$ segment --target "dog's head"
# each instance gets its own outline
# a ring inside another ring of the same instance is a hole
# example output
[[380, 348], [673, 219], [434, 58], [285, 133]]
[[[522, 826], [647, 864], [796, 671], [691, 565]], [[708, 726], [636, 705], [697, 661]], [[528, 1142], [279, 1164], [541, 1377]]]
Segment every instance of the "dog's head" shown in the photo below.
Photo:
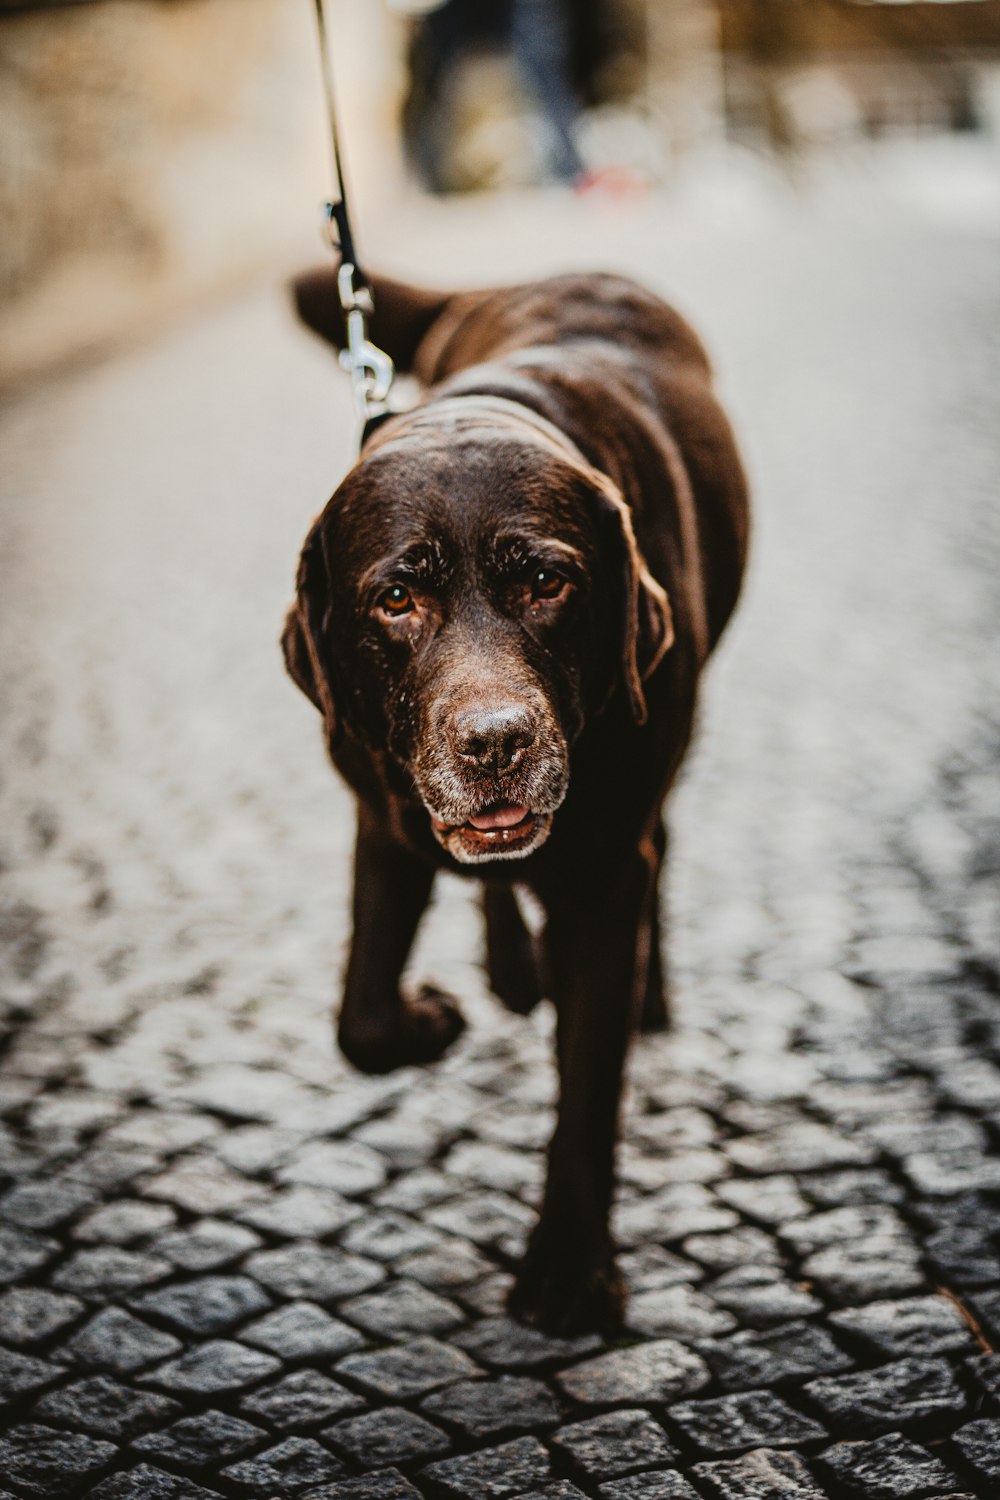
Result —
[[638, 723], [646, 717], [643, 682], [673, 640], [669, 605], [638, 552], [629, 511], [614, 485], [544, 420], [495, 397], [465, 397], [436, 402], [389, 423], [376, 435], [310, 531], [300, 559], [297, 596], [282, 637], [290, 675], [323, 713], [332, 745], [344, 730], [371, 748], [387, 752], [409, 777], [441, 845], [462, 864], [524, 856], [544, 842], [568, 785], [570, 748], [590, 715], [599, 713], [620, 686]]

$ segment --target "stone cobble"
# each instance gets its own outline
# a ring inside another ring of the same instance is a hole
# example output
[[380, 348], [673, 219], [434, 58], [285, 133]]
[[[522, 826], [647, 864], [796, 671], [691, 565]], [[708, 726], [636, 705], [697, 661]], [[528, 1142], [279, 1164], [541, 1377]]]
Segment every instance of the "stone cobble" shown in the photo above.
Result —
[[480, 922], [469, 888], [445, 880], [412, 964], [458, 994], [472, 1024], [439, 1066], [371, 1080], [354, 1075], [333, 1048], [330, 993], [347, 935], [351, 805], [325, 764], [314, 714], [284, 679], [275, 642], [302, 535], [352, 453], [350, 406], [333, 361], [297, 331], [276, 295], [253, 297], [142, 349], [27, 392], [3, 413], [0, 857], [0, 1500], [856, 1500], [996, 1500], [1000, 1476], [1000, 689], [996, 495], [1000, 450], [991, 404], [1000, 385], [995, 221], [952, 226], [942, 199], [869, 204], [859, 175], [850, 214], [834, 184], [795, 203], [763, 198], [742, 229], [675, 220], [651, 203], [627, 246], [598, 208], [539, 201], [530, 248], [509, 247], [487, 208], [414, 217], [409, 273], [432, 280], [531, 274], [565, 260], [570, 208], [590, 259], [636, 273], [690, 310], [715, 351], [755, 484], [758, 534], [746, 599], [707, 681], [701, 736], [675, 800], [670, 893], [674, 1030], [638, 1041], [630, 1063], [615, 1223], [631, 1298], [623, 1337], [555, 1339], [507, 1318], [503, 1298], [534, 1215], [555, 1093], [550, 1012], [512, 1018], [488, 995], [479, 962]]

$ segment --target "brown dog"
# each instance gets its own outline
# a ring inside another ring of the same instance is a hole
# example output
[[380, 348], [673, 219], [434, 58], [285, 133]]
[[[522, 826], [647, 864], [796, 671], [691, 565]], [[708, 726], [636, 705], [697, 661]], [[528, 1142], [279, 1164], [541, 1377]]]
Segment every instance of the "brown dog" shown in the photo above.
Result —
[[[439, 867], [483, 877], [489, 975], [493, 989], [512, 1008], [526, 1013], [545, 992], [557, 1008], [560, 1100], [541, 1212], [509, 1302], [514, 1312], [555, 1332], [617, 1326], [623, 1300], [608, 1227], [622, 1072], [631, 1031], [666, 1024], [656, 888], [667, 844], [661, 808], [690, 739], [699, 673], [736, 603], [748, 536], [746, 485], [729, 427], [712, 393], [709, 361], [679, 314], [623, 278], [575, 275], [489, 292], [440, 296], [378, 279], [372, 338], [426, 385], [420, 404], [380, 425], [307, 537], [282, 642], [290, 675], [323, 713], [332, 760], [359, 797], [353, 936], [339, 1025], [340, 1047], [356, 1066], [372, 1073], [438, 1058], [464, 1024], [452, 1002], [438, 991], [403, 997], [399, 977]], [[308, 325], [335, 344], [342, 339], [334, 270], [322, 270], [296, 283], [299, 312]], [[535, 949], [518, 911], [514, 882], [531, 889], [546, 914], [542, 942]]]

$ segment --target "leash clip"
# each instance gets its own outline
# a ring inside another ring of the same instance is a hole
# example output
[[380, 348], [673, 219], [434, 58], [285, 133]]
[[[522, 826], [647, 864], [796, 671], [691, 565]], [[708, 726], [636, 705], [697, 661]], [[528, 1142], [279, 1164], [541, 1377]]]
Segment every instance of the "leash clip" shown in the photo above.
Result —
[[367, 338], [367, 320], [374, 310], [370, 289], [364, 284], [356, 285], [357, 268], [345, 259], [338, 270], [337, 282], [339, 299], [345, 316], [347, 331], [347, 346], [339, 355], [340, 366], [351, 376], [355, 408], [361, 421], [365, 423], [384, 408], [394, 376], [394, 365], [390, 357]]
[[347, 329], [347, 346], [340, 354], [340, 366], [351, 375], [355, 408], [362, 424], [362, 443], [370, 422], [384, 413], [394, 374], [394, 367], [391, 358], [367, 338], [367, 320], [374, 311], [372, 291], [359, 266], [354, 244], [340, 153], [329, 42], [323, 0], [315, 0], [316, 16], [336, 184], [336, 197], [324, 205], [325, 237], [330, 246], [341, 258], [337, 281], [338, 293]]

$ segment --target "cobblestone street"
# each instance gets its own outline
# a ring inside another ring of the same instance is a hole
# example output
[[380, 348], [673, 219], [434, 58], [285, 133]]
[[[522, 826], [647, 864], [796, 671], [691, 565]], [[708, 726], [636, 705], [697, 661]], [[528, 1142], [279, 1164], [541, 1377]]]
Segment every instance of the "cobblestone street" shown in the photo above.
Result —
[[617, 224], [592, 205], [541, 195], [536, 205], [406, 208], [388, 268], [429, 282], [507, 280], [568, 263], [633, 272], [688, 312], [711, 348], [752, 476], [757, 518], [751, 579], [738, 617], [709, 673], [698, 738], [675, 799], [669, 904], [676, 1029], [633, 1048], [615, 1225], [631, 1290], [626, 1338], [553, 1341], [504, 1317], [504, 1295], [536, 1202], [552, 1115], [551, 1013], [513, 1018], [486, 991], [472, 887], [442, 884], [412, 965], [456, 994], [471, 1025], [439, 1066], [366, 1080], [335, 1052], [330, 1018], [346, 943], [353, 812], [325, 759], [317, 715], [285, 677], [276, 640], [306, 527], [353, 456], [349, 394], [330, 354], [296, 327], [279, 291], [250, 296], [100, 365], [39, 384], [6, 407], [0, 429], [5, 475], [0, 517], [0, 831], [3, 1069], [0, 1091], [0, 1500], [92, 1496], [97, 1500], [580, 1500], [995, 1500], [1000, 1493], [1000, 518], [1000, 213], [963, 189], [964, 157], [907, 186], [906, 161], [834, 177], [801, 199], [764, 187], [731, 218], [703, 206], [626, 205]]

